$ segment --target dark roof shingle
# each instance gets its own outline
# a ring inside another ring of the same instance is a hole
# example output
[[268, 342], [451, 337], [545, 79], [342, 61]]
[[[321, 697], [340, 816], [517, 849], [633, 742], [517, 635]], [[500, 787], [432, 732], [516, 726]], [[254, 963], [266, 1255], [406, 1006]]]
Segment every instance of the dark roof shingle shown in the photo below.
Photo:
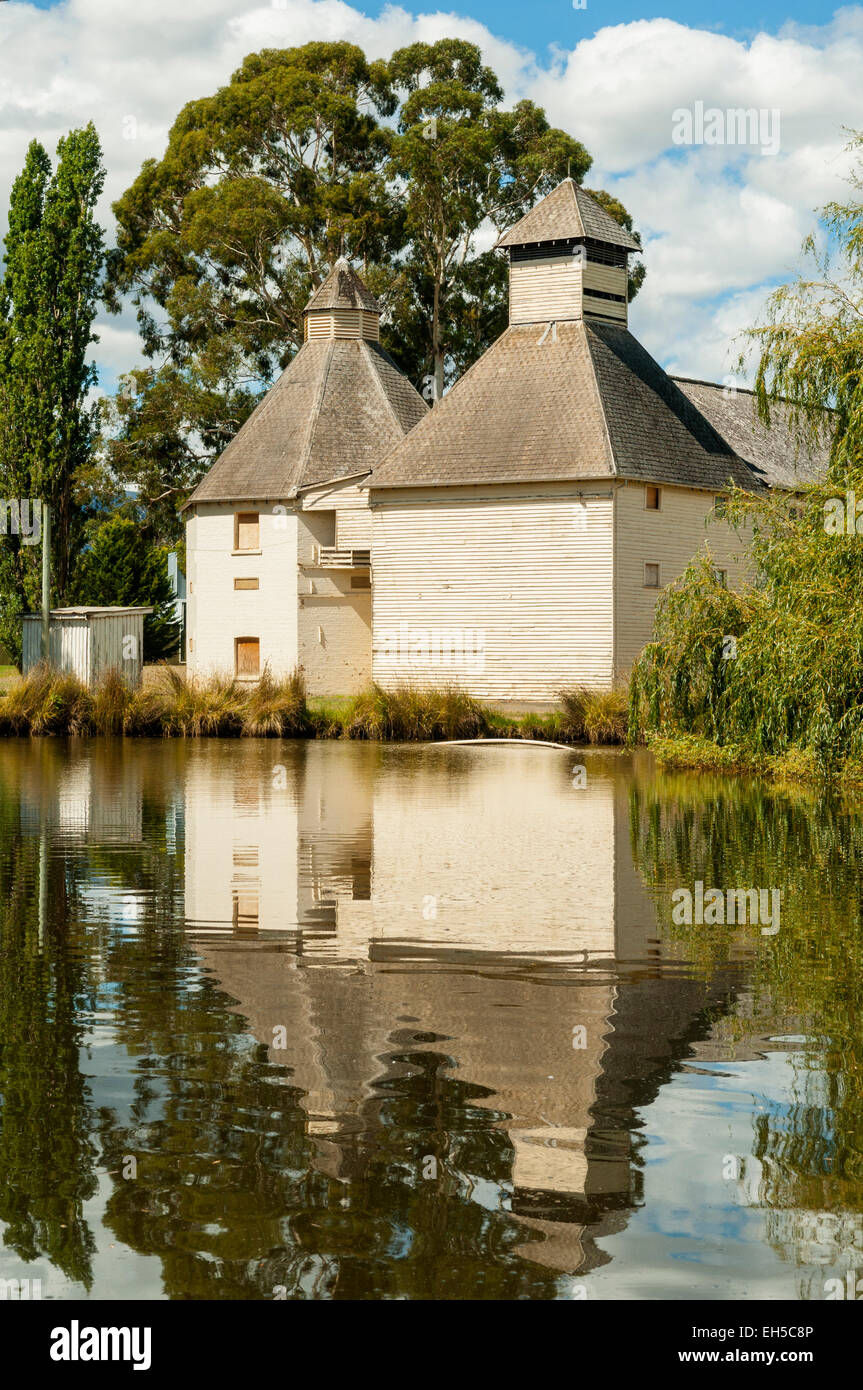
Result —
[[674, 381], [693, 404], [770, 486], [790, 490], [825, 478], [829, 462], [831, 421], [827, 412], [819, 442], [814, 444], [799, 443], [793, 436], [790, 426], [789, 407], [781, 401], [770, 404], [771, 423], [769, 427], [758, 417], [754, 393], [748, 389], [731, 387], [675, 376]]
[[353, 309], [363, 309], [380, 313], [381, 307], [379, 302], [370, 292], [345, 258], [340, 258], [307, 303], [305, 312], [340, 308]]
[[632, 251], [641, 250], [637, 240], [614, 220], [597, 201], [571, 179], [566, 179], [502, 235], [496, 247], [505, 247], [560, 240], [587, 238], [604, 242]]
[[192, 494], [187, 506], [196, 502], [283, 499], [293, 497], [302, 486], [367, 472], [427, 413], [427, 405], [376, 341], [362, 339], [314, 339], [306, 342]]
[[731, 481], [751, 490], [761, 487], [760, 476], [702, 414], [624, 326], [589, 319], [559, 322], [554, 330], [540, 324], [512, 325], [404, 440], [374, 468], [371, 489], [489, 483], [578, 480], [625, 477], [714, 490], [724, 489]]

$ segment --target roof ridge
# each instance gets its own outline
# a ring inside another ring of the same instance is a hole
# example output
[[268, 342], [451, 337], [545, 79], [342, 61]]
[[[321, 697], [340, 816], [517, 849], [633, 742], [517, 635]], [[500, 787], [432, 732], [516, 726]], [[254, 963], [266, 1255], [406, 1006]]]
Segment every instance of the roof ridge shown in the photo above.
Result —
[[[358, 339], [379, 390], [393, 419], [404, 438], [405, 434], [401, 421], [398, 416], [372, 359], [373, 355], [367, 339]], [[384, 349], [381, 349], [390, 360]]]
[[323, 399], [333, 357], [335, 339], [331, 339], [327, 344], [327, 355], [324, 369], [321, 374], [321, 379], [309, 415], [306, 441], [300, 455], [297, 473], [297, 482], [291, 490], [291, 495], [296, 496], [298, 487], [302, 485], [302, 480], [310, 459], [315, 430], [320, 416], [320, 409]]
[[580, 321], [583, 327], [588, 358], [590, 365], [592, 379], [599, 407], [599, 412], [602, 420], [603, 430], [608, 450], [608, 455], [613, 477], [620, 477], [606, 411], [597, 373], [596, 365], [591, 345], [589, 327], [583, 317]]

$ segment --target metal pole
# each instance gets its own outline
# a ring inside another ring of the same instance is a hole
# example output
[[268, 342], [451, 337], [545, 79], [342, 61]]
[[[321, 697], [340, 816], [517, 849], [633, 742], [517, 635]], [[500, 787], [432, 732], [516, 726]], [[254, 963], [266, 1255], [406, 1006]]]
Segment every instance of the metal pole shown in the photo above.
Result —
[[51, 540], [50, 529], [50, 508], [48, 503], [43, 501], [42, 508], [42, 659], [47, 664], [50, 659], [50, 544]]

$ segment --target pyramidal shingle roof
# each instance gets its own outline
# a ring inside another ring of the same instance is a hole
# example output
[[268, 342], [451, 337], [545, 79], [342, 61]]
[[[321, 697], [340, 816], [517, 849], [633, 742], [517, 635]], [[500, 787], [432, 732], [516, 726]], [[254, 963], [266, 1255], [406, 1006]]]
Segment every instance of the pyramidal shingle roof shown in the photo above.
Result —
[[790, 423], [790, 407], [782, 400], [770, 403], [770, 427], [757, 415], [754, 392], [745, 388], [731, 387], [689, 378], [675, 376], [673, 380], [693, 404], [745, 459], [763, 472], [772, 486], [790, 490], [824, 478], [829, 465], [833, 422], [829, 411], [825, 411], [823, 427], [817, 442], [795, 440]]
[[538, 203], [523, 217], [504, 233], [495, 245], [502, 247], [561, 240], [587, 238], [600, 241], [633, 251], [641, 249], [636, 239], [613, 219], [598, 202], [569, 177]]
[[428, 406], [377, 341], [364, 339], [320, 339], [306, 342], [195, 490], [186, 506], [203, 501], [277, 500], [291, 498], [304, 486], [368, 472], [427, 412]]
[[363, 309], [374, 312], [381, 312], [381, 304], [371, 293], [346, 259], [340, 258], [307, 303], [305, 312], [340, 308], [353, 309]]
[[[373, 471], [371, 489], [547, 481], [571, 481], [619, 477], [721, 492], [730, 482], [749, 490], [786, 485], [766, 454], [751, 449], [744, 458], [686, 392], [659, 365], [624, 326], [589, 318], [558, 323], [552, 332], [543, 324], [512, 325]], [[793, 446], [783, 430], [780, 453], [793, 455]], [[741, 434], [737, 448], [743, 449], [749, 439]]]

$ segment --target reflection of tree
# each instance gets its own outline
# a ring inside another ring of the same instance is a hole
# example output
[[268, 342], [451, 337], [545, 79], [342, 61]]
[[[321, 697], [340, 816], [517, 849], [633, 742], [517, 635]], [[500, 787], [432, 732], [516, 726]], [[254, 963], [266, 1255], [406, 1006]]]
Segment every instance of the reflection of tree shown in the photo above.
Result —
[[[759, 1202], [768, 1207], [850, 1212], [863, 1210], [863, 916], [860, 903], [863, 877], [863, 807], [832, 801], [817, 801], [805, 791], [772, 788], [748, 780], [637, 776], [631, 791], [631, 837], [636, 864], [655, 894], [660, 933], [683, 941], [687, 957], [696, 965], [709, 970], [735, 950], [745, 949], [755, 957], [747, 989], [752, 1017], [731, 1014], [720, 1029], [727, 1040], [764, 1029], [804, 1035], [793, 1059], [793, 1102], [755, 1117], [754, 1155], [760, 1162]], [[758, 927], [673, 926], [671, 892], [701, 879], [706, 887], [779, 887], [782, 891], [781, 929], [775, 937], [761, 937]]]
[[[106, 1219], [119, 1238], [141, 1252], [161, 1256], [166, 1292], [175, 1298], [272, 1299], [281, 1288], [285, 1297], [483, 1298], [554, 1297], [557, 1276], [519, 1259], [514, 1250], [525, 1236], [502, 1207], [491, 1210], [471, 1198], [478, 1180], [504, 1196], [513, 1154], [506, 1132], [493, 1127], [497, 1115], [472, 1103], [482, 1092], [448, 1076], [451, 1060], [428, 1053], [399, 1054], [399, 1079], [380, 1081], [362, 1128], [337, 1140], [350, 1181], [337, 1181], [315, 1164], [316, 1146], [306, 1133], [307, 1117], [286, 1068], [269, 1062], [266, 1049], [250, 1040], [229, 998], [207, 982], [192, 983], [188, 959], [169, 961], [170, 949], [150, 962], [163, 987], [125, 992], [118, 1025], [127, 1048], [141, 1055], [146, 1096], [141, 1091], [133, 1126], [106, 1126], [102, 1139], [111, 1171], [121, 1170], [124, 1154], [137, 1159], [137, 1180], [116, 1180]], [[423, 1177], [424, 1159], [437, 1159], [437, 1178]], [[170, 1057], [158, 1057], [160, 1041], [170, 1040]]]
[[[0, 1219], [7, 1223], [3, 1241], [28, 1262], [44, 1254], [69, 1278], [89, 1286], [94, 1241], [83, 1215], [83, 1204], [96, 1190], [89, 1093], [78, 1064], [83, 1028], [77, 1017], [77, 999], [87, 987], [82, 954], [67, 938], [68, 921], [67, 883], [62, 864], [49, 859], [40, 866], [40, 840], [22, 836], [16, 787], [14, 795], [0, 789], [0, 1103]], [[39, 929], [39, 874], [48, 874], [46, 898], [51, 910]]]

